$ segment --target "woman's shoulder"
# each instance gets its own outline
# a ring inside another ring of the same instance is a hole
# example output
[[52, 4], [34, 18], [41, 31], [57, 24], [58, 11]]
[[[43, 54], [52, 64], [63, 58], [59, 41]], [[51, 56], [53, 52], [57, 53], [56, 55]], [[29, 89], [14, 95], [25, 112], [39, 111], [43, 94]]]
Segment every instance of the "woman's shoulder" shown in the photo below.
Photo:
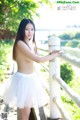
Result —
[[21, 40], [20, 40], [16, 43], [19, 44], [23, 44], [25, 43]]
[[17, 49], [18, 49], [25, 52], [26, 51], [28, 51], [29, 53], [30, 50], [28, 46], [27, 47], [26, 43], [20, 40], [19, 40], [17, 44]]
[[24, 42], [21, 40], [20, 39], [17, 43], [17, 46], [20, 47], [25, 47], [26, 46], [25, 42]]

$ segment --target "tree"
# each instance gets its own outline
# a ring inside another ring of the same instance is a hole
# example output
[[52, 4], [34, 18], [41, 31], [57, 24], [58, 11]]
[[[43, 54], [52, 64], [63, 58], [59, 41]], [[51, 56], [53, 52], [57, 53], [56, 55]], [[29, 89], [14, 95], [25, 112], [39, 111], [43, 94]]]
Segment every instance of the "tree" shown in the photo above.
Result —
[[76, 33], [75, 38], [76, 39], [80, 39], [80, 33]]
[[69, 34], [65, 33], [65, 34], [59, 36], [61, 39], [66, 40], [71, 40], [71, 36]]
[[71, 65], [68, 63], [63, 63], [65, 64], [61, 64], [60, 68], [61, 68], [60, 74], [62, 79], [67, 83], [69, 83], [72, 79], [73, 81], [74, 76], [74, 72]]
[[17, 26], [21, 20], [22, 19], [26, 17], [31, 18], [33, 18], [34, 14], [39, 15], [37, 12], [37, 8], [39, 8], [42, 3], [49, 4], [50, 6], [50, 1], [48, 0], [37, 0], [37, 3], [36, 0], [0, 0], [0, 29], [6, 29], [14, 31], [16, 30]]

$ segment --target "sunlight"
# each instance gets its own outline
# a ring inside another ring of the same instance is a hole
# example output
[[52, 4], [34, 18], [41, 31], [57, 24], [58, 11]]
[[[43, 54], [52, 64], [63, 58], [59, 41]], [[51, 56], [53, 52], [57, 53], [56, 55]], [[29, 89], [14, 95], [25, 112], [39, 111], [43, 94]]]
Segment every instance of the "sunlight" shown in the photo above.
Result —
[[36, 27], [39, 28], [47, 28], [45, 29], [50, 28], [55, 28], [53, 29], [58, 28], [56, 29], [61, 28], [61, 29], [67, 26], [71, 26], [75, 24], [78, 25], [80, 24], [80, 17], [79, 13], [80, 9], [80, 4], [59, 4], [54, 2], [54, 4], [53, 9], [50, 9], [49, 6], [46, 5], [39, 8], [38, 11], [39, 12], [41, 17], [40, 18], [36, 18], [35, 16], [34, 20], [36, 24]]

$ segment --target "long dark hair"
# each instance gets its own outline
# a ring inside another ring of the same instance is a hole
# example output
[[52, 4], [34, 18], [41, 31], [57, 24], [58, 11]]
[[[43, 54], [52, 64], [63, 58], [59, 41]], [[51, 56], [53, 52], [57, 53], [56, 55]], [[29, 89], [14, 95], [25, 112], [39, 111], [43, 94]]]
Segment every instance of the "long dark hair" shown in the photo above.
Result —
[[[14, 61], [16, 58], [16, 54], [15, 47], [18, 41], [20, 40], [24, 42], [25, 42], [24, 37], [25, 39], [25, 29], [27, 24], [31, 23], [33, 25], [34, 29], [33, 43], [34, 43], [36, 47], [35, 36], [35, 26], [32, 20], [30, 19], [23, 19], [20, 23], [18, 29], [17, 35], [15, 41], [13, 48], [13, 57]], [[37, 46], [36, 49], [37, 51]], [[27, 43], [26, 42], [26, 44], [27, 44]]]

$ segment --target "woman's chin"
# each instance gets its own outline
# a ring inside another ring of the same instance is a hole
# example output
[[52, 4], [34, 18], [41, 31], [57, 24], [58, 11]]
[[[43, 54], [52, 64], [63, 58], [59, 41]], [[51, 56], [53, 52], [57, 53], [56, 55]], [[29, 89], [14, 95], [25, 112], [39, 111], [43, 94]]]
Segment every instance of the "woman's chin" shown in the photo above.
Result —
[[29, 42], [31, 39], [32, 38], [29, 38]]

